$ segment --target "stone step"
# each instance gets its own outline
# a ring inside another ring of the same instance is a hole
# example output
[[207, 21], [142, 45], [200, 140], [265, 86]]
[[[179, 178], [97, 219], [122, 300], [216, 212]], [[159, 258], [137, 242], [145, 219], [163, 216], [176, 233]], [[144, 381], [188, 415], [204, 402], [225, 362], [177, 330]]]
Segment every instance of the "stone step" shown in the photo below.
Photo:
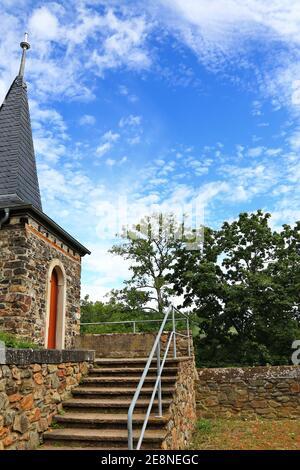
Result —
[[[131, 399], [111, 398], [102, 399], [98, 398], [71, 398], [63, 403], [63, 408], [66, 410], [72, 410], [78, 412], [85, 413], [89, 412], [106, 413], [127, 413], [131, 403]], [[136, 410], [140, 413], [146, 412], [149, 405], [149, 400], [139, 399], [136, 404]], [[162, 403], [164, 410], [168, 409], [171, 403], [171, 399], [163, 398]], [[153, 406], [153, 410], [157, 410], [157, 400], [155, 400]]]
[[[113, 376], [118, 375], [116, 376], [121, 376], [130, 374], [132, 376], [137, 376], [135, 375], [141, 376], [145, 368], [137, 367], [107, 367], [103, 368], [97, 367], [89, 370], [89, 375], [96, 375], [100, 377], [108, 375]], [[176, 376], [178, 371], [178, 367], [164, 367], [163, 371], [163, 375]], [[157, 371], [157, 367], [151, 367], [148, 372], [148, 376], [156, 376]]]
[[[66, 445], [71, 445], [71, 447], [90, 447], [97, 446], [99, 450], [108, 447], [111, 449], [115, 448], [116, 449], [127, 444], [128, 436], [127, 429], [121, 430], [115, 429], [111, 430], [103, 429], [72, 428], [68, 429], [52, 429], [44, 433], [44, 440], [46, 443], [50, 441], [56, 443]], [[143, 442], [143, 447], [148, 448], [159, 447], [166, 434], [166, 430], [161, 430], [157, 429], [155, 430], [146, 430]], [[141, 432], [134, 430], [133, 434], [134, 441], [136, 444]]]
[[[87, 386], [91, 385], [94, 386], [99, 385], [102, 387], [112, 388], [121, 387], [127, 387], [132, 388], [137, 386], [140, 381], [140, 376], [123, 376], [125, 377], [115, 376], [117, 377], [112, 376], [98, 377], [93, 376], [91, 377], [86, 377], [81, 381], [81, 385]], [[174, 384], [176, 381], [176, 376], [162, 376], [162, 385], [170, 384]], [[154, 385], [156, 381], [156, 377], [146, 377], [144, 383]]]
[[[128, 437], [127, 428], [127, 417], [132, 398], [140, 381], [147, 358], [98, 358], [89, 373], [72, 392], [73, 397], [63, 403], [64, 413], [55, 416], [54, 420], [55, 426], [44, 433], [44, 444], [39, 450], [126, 450]], [[179, 359], [167, 358], [162, 378], [162, 392], [163, 418], [155, 416], [158, 407], [157, 398], [154, 402], [151, 414], [148, 423], [142, 449], [160, 449], [167, 432], [167, 425], [170, 419], [169, 411], [177, 377]], [[137, 444], [156, 380], [156, 357], [150, 368], [136, 405], [133, 419], [134, 444]]]
[[[117, 367], [121, 368], [122, 367], [126, 368], [130, 367], [131, 368], [135, 367], [144, 368], [147, 362], [148, 358], [96, 358], [94, 364], [95, 366], [100, 368], [113, 367]], [[168, 366], [175, 367], [181, 359], [175, 359], [171, 358], [166, 360], [165, 365]], [[152, 368], [156, 366], [156, 357], [151, 364]]]
[[[89, 428], [122, 429], [127, 428], [127, 421], [128, 417], [127, 413], [122, 414], [120, 413], [97, 413], [89, 412], [85, 413], [71, 412], [67, 412], [63, 415], [57, 415], [54, 417], [54, 421], [65, 428], [75, 427], [79, 428]], [[167, 413], [162, 417], [156, 417], [154, 414], [149, 417], [147, 429], [163, 428], [169, 420], [169, 416]], [[133, 421], [135, 427], [141, 427], [145, 418], [145, 414], [134, 414]]]
[[[90, 386], [84, 387], [81, 386], [74, 389], [72, 393], [74, 397], [78, 397], [97, 398], [106, 398], [113, 397], [132, 398], [136, 390], [136, 387], [94, 387]], [[139, 396], [144, 397], [148, 397], [150, 398], [153, 392], [153, 387], [143, 387]], [[176, 387], [170, 387], [162, 386], [162, 392], [163, 396], [172, 396]]]

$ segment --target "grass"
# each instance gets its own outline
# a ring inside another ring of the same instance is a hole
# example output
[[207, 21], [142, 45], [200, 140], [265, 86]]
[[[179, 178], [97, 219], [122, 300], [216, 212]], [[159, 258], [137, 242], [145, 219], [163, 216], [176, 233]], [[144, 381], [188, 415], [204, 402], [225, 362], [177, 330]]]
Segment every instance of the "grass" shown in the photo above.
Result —
[[63, 429], [64, 427], [63, 425], [55, 421], [52, 421], [51, 425], [50, 426], [51, 429]]
[[208, 435], [212, 430], [213, 424], [211, 420], [205, 419], [200, 419], [197, 423], [196, 428], [199, 434], [206, 435]]
[[37, 349], [38, 347], [37, 345], [29, 341], [23, 340], [12, 334], [3, 332], [0, 331], [0, 341], [4, 342], [6, 348], [25, 349]]
[[229, 419], [200, 419], [197, 423], [195, 434], [190, 448], [194, 450], [300, 450], [300, 419], [291, 420], [287, 419], [275, 420], [259, 419], [253, 420]]

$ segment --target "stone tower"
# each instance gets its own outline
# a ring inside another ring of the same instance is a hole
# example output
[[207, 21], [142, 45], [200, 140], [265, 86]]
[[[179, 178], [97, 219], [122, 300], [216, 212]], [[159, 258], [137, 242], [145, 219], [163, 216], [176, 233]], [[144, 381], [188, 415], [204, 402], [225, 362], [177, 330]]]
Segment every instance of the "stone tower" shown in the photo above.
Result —
[[26, 53], [30, 46], [26, 36], [21, 44], [22, 58], [19, 73], [13, 82], [0, 109], [0, 331], [10, 332], [36, 343], [42, 347], [62, 349], [72, 347], [75, 335], [79, 334], [80, 310], [80, 294], [81, 258], [90, 252], [43, 212], [38, 181], [32, 135], [26, 85], [24, 75]]

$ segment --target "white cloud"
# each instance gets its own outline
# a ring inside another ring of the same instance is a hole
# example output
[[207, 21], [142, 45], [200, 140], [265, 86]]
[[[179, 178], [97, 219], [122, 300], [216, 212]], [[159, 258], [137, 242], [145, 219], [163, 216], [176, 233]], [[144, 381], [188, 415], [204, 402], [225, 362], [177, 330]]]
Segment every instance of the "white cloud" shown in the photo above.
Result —
[[293, 150], [299, 150], [300, 148], [300, 127], [296, 127], [298, 128], [294, 129], [288, 138], [288, 141], [290, 145]]
[[[262, 98], [271, 97], [275, 109], [285, 106], [295, 109], [299, 112], [300, 98], [300, 67], [299, 63], [300, 51], [300, 5], [298, 0], [271, 0], [267, 1], [257, 0], [157, 0], [158, 7], [154, 12], [155, 17], [160, 15], [161, 22], [167, 25], [167, 29], [173, 33], [181, 43], [184, 42], [197, 56], [199, 60], [211, 69], [220, 72], [226, 70], [227, 76], [233, 63], [236, 67], [249, 68], [257, 82], [262, 94]], [[259, 68], [251, 61], [251, 50], [252, 44], [260, 44], [266, 58]], [[261, 115], [261, 103], [257, 98], [253, 103], [253, 113], [257, 116]], [[277, 47], [280, 43], [283, 49]], [[277, 52], [274, 54], [275, 46]]]
[[265, 151], [265, 154], [272, 157], [273, 156], [277, 156], [281, 154], [282, 153], [282, 149], [280, 148], [270, 148]]
[[110, 159], [107, 159], [105, 163], [109, 166], [111, 167], [115, 165], [116, 164], [116, 160], [112, 159], [108, 158]]
[[111, 290], [113, 285], [116, 288], [121, 287], [123, 280], [130, 278], [129, 263], [121, 257], [112, 255], [107, 251], [111, 246], [104, 243], [101, 247], [99, 244], [90, 244], [89, 247], [92, 253], [90, 256], [84, 258], [83, 263], [84, 269], [86, 269], [93, 273], [94, 279], [87, 285], [83, 287], [83, 294], [88, 293], [93, 300], [98, 300]]
[[104, 143], [99, 145], [96, 150], [97, 155], [101, 157], [109, 151], [112, 147], [112, 146], [111, 142], [106, 142]]
[[258, 147], [250, 148], [248, 151], [248, 156], [253, 157], [257, 157], [261, 156], [264, 150], [264, 148], [260, 146]]
[[80, 118], [79, 123], [81, 125], [91, 125], [91, 126], [95, 124], [96, 123], [96, 119], [95, 117], [91, 115], [85, 114]]
[[128, 88], [124, 85], [120, 85], [119, 87], [119, 91], [120, 95], [127, 96], [128, 96], [129, 93]]
[[87, 283], [82, 283], [81, 288], [81, 298], [83, 298], [87, 295], [88, 295], [90, 300], [95, 302], [98, 301], [107, 302], [107, 298], [106, 295], [110, 292], [112, 288], [109, 286], [105, 286], [103, 285], [103, 281], [100, 277], [98, 280], [90, 281]]
[[138, 134], [138, 136], [131, 137], [127, 139], [127, 141], [129, 144], [130, 145], [136, 145], [140, 143], [141, 142], [141, 138]]
[[124, 158], [123, 156], [119, 162], [120, 166], [121, 165], [127, 162], [128, 160], [127, 156], [124, 156]]
[[120, 139], [120, 134], [116, 133], [112, 132], [114, 131], [109, 130], [104, 134], [102, 138], [107, 141], [110, 142], [115, 142]]
[[[120, 134], [116, 133], [115, 133], [111, 130], [110, 130], [103, 134], [102, 139], [103, 143], [98, 146], [96, 150], [97, 155], [100, 157], [104, 155], [113, 148], [114, 143], [118, 141], [120, 137]], [[105, 161], [108, 165], [112, 166], [114, 160], [109, 159]]]
[[119, 127], [129, 127], [140, 126], [142, 119], [142, 117], [138, 115], [130, 115], [126, 117], [122, 117], [119, 122]]
[[103, 75], [106, 69], [114, 68], [122, 66], [134, 69], [146, 69], [150, 66], [151, 61], [145, 46], [144, 47], [148, 27], [143, 17], [128, 17], [128, 19], [119, 19], [111, 9], [103, 18], [104, 27], [110, 32], [104, 40], [99, 54], [98, 49], [94, 49], [90, 57], [89, 66], [94, 68], [98, 74]]
[[[36, 8], [26, 3], [26, 20], [20, 3], [19, 7], [13, 9], [8, 7], [8, 2], [0, 4], [1, 26], [1, 34], [0, 55], [1, 59], [0, 72], [0, 99], [17, 73], [20, 57], [20, 51], [18, 42], [15, 38], [23, 38], [24, 20], [28, 26], [29, 37], [32, 47], [28, 55], [29, 66], [26, 71], [26, 76], [40, 102], [49, 100], [53, 98], [63, 98], [85, 100], [94, 98], [94, 83], [91, 72], [101, 75], [110, 69], [122, 68], [138, 70], [148, 68], [151, 63], [147, 45], [147, 34], [152, 27], [151, 22], [138, 12], [131, 12], [127, 10], [126, 14], [120, 14], [120, 8], [116, 8], [117, 13], [112, 9], [116, 6], [111, 2], [103, 9], [93, 2], [79, 1], [62, 2], [58, 0]], [[134, 100], [134, 96], [129, 93], [128, 98]]]
[[[174, 21], [180, 18], [184, 28], [195, 26], [195, 30], [186, 30], [186, 40], [190, 39], [192, 47], [198, 47], [192, 41], [197, 37], [196, 34], [203, 37], [210, 42], [212, 46], [217, 46], [221, 48], [220, 41], [223, 41], [223, 52], [234, 41], [235, 45], [242, 38], [248, 39], [254, 36], [267, 37], [271, 39], [280, 39], [300, 44], [300, 34], [299, 30], [300, 16], [300, 8], [297, 0], [269, 0], [267, 3], [260, 0], [160, 0], [160, 3], [165, 6], [175, 14]], [[239, 51], [231, 51], [232, 54]]]
[[59, 32], [59, 23], [57, 18], [45, 5], [35, 10], [32, 15], [29, 21], [29, 30], [36, 38], [44, 40], [58, 40], [60, 35]]
[[123, 96], [126, 96], [128, 100], [132, 103], [136, 103], [134, 102], [138, 101], [138, 97], [134, 94], [129, 92], [129, 89], [124, 85], [120, 85], [119, 88], [119, 94]]

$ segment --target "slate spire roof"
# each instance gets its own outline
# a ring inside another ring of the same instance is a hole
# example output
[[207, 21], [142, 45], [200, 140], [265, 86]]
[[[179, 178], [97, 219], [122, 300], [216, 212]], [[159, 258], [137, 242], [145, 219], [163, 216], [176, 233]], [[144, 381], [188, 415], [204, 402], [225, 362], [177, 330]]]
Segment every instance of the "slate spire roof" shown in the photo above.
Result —
[[35, 159], [29, 110], [26, 84], [23, 78], [25, 65], [26, 53], [30, 46], [25, 35], [25, 40], [20, 44], [23, 50], [21, 63], [19, 73], [13, 82], [0, 109], [0, 208], [14, 206], [22, 204], [29, 204], [42, 212], [42, 207]]

